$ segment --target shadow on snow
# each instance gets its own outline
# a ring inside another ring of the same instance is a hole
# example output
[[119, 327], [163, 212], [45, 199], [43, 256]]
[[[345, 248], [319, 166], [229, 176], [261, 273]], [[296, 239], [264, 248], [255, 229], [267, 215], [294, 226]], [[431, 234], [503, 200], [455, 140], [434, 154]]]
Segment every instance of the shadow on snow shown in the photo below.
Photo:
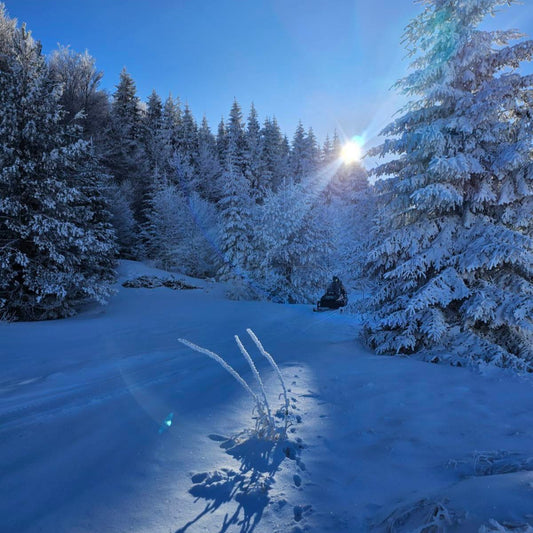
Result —
[[232, 438], [227, 438], [217, 435], [209, 435], [212, 440], [221, 442], [220, 447], [241, 464], [238, 471], [227, 468], [193, 475], [191, 479], [193, 484], [189, 492], [196, 500], [203, 499], [207, 502], [205, 508], [192, 520], [179, 529], [174, 533], [184, 533], [208, 513], [213, 513], [223, 505], [232, 501], [236, 502], [237, 507], [232, 515], [225, 514], [219, 533], [225, 533], [231, 525], [240, 526], [240, 533], [252, 533], [262, 518], [264, 510], [270, 501], [269, 492], [271, 487], [275, 482], [274, 476], [284, 459], [298, 460], [300, 448], [297, 444], [285, 439], [274, 441], [262, 439], [248, 433], [244, 433]]

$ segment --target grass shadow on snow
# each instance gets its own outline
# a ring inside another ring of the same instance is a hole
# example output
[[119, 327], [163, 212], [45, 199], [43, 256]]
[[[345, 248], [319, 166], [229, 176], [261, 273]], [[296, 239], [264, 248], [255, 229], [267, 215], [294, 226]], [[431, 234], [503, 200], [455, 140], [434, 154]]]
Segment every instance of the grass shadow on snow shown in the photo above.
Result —
[[232, 524], [240, 528], [240, 533], [252, 533], [261, 520], [264, 510], [270, 502], [269, 491], [275, 480], [274, 476], [282, 462], [286, 459], [298, 461], [301, 446], [286, 439], [274, 440], [262, 439], [251, 433], [245, 432], [233, 438], [226, 439], [217, 435], [210, 435], [211, 440], [220, 441], [220, 447], [240, 464], [236, 470], [227, 468], [192, 475], [193, 485], [188, 492], [197, 499], [206, 499], [206, 506], [197, 516], [174, 533], [184, 533], [208, 513], [213, 513], [223, 505], [233, 502], [237, 505], [232, 514], [226, 513], [218, 533], [225, 533]]

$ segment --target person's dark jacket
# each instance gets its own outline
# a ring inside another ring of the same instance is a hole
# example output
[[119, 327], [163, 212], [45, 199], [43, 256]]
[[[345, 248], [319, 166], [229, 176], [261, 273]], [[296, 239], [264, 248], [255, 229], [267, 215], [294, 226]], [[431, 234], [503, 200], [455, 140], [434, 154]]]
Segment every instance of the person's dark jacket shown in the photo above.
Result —
[[326, 290], [326, 295], [331, 296], [338, 298], [342, 296], [346, 297], [347, 295], [346, 289], [344, 287], [342, 283], [339, 279], [336, 279], [329, 285], [327, 291]]

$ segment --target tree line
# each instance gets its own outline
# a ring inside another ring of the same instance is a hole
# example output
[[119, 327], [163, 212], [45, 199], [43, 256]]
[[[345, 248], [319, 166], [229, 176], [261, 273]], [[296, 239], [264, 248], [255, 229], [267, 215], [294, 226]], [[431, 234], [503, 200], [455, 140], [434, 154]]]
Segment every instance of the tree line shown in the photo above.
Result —
[[3, 116], [0, 137], [0, 159], [2, 166], [0, 217], [0, 312], [7, 318], [24, 319], [50, 318], [69, 315], [86, 299], [106, 300], [111, 293], [116, 257], [151, 261], [159, 267], [198, 277], [210, 277], [226, 281], [233, 297], [266, 298], [281, 302], [310, 302], [333, 270], [351, 270], [340, 234], [346, 235], [346, 227], [332, 235], [331, 227], [343, 227], [342, 218], [354, 202], [368, 202], [370, 187], [362, 166], [341, 167], [338, 162], [340, 143], [337, 134], [320, 146], [312, 130], [299, 123], [291, 142], [281, 131], [275, 117], [268, 117], [261, 123], [253, 104], [246, 119], [237, 101], [233, 102], [228, 118], [221, 120], [215, 135], [204, 117], [199, 125], [189, 107], [170, 95], [163, 101], [155, 89], [144, 103], [138, 97], [134, 80], [124, 68], [112, 95], [99, 88], [103, 73], [97, 70], [93, 57], [61, 46], [47, 59], [24, 25], [19, 28], [2, 7], [0, 14], [2, 64], [0, 70]]

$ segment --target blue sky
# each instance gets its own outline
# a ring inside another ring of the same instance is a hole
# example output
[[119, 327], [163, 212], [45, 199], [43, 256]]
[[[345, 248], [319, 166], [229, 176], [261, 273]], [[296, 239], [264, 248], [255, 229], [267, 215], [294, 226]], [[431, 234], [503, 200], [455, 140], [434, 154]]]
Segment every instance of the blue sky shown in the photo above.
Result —
[[[421, 7], [408, 0], [191, 0], [4, 0], [10, 16], [26, 22], [47, 53], [61, 43], [79, 51], [88, 50], [96, 59], [98, 68], [104, 71], [103, 87], [112, 92], [124, 65], [135, 79], [140, 97], [144, 100], [154, 87], [164, 99], [169, 92], [187, 102], [198, 120], [205, 114], [214, 131], [222, 115], [226, 116], [235, 97], [241, 105], [246, 116], [253, 100], [262, 120], [267, 116], [276, 116], [284, 132], [291, 137], [300, 118], [306, 127], [312, 126], [321, 140], [336, 128], [349, 137], [366, 132], [370, 137], [388, 122], [401, 101], [389, 87], [406, 72], [407, 64], [400, 40], [405, 26]], [[515, 27], [533, 36], [533, 8], [530, 0], [525, 0], [524, 4], [505, 9], [489, 24], [500, 29]]]

